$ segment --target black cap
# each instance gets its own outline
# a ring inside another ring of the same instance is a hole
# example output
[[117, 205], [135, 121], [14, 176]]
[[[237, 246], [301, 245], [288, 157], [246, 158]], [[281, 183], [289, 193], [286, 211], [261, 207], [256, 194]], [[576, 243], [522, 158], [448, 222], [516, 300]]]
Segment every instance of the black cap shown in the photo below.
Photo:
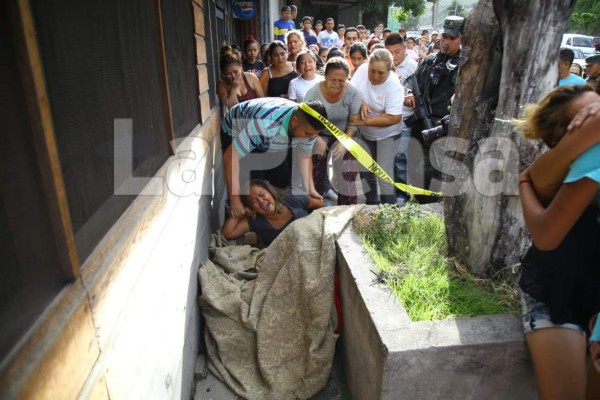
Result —
[[587, 65], [593, 65], [600, 62], [600, 54], [597, 54], [586, 58], [585, 60]]
[[457, 37], [461, 35], [462, 29], [464, 22], [464, 18], [457, 16], [448, 16], [444, 21], [442, 33]]

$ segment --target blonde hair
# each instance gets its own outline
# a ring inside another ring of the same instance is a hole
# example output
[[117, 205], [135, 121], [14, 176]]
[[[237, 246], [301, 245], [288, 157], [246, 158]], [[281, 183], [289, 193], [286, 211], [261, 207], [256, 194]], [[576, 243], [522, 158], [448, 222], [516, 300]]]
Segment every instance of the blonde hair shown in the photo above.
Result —
[[288, 38], [290, 35], [294, 35], [298, 36], [299, 40], [303, 43], [303, 48], [307, 46], [306, 45], [305, 37], [302, 31], [293, 29], [292, 30], [288, 30], [288, 31], [285, 36], [285, 40], [286, 46], [288, 43]]
[[227, 66], [234, 64], [241, 65], [242, 61], [236, 53], [234, 47], [224, 42], [220, 49], [219, 58], [219, 66], [222, 73], [224, 73]]
[[577, 85], [575, 86], [561, 86], [554, 89], [545, 96], [541, 101], [536, 104], [528, 104], [525, 106], [522, 118], [517, 120], [513, 120], [514, 125], [524, 138], [531, 139], [542, 140], [548, 147], [554, 147], [562, 138], [566, 134], [567, 128], [574, 115], [569, 115], [569, 103], [584, 93], [590, 91], [594, 91], [592, 87], [588, 85]]

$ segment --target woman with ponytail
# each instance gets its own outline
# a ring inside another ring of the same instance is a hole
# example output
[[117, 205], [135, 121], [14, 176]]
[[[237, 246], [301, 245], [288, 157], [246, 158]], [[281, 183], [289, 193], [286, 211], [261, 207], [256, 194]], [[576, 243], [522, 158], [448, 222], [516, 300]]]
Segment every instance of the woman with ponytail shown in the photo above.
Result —
[[259, 80], [254, 74], [243, 72], [242, 65], [242, 61], [234, 50], [232, 46], [225, 44], [220, 49], [219, 63], [222, 77], [217, 83], [217, 92], [222, 105], [228, 109], [239, 103], [252, 99], [264, 97], [264, 93]]

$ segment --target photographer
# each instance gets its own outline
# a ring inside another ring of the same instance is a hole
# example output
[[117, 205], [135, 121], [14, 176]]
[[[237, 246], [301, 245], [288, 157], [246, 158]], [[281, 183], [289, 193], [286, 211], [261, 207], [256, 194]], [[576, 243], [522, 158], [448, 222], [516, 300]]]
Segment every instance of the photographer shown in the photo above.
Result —
[[[433, 177], [439, 180], [441, 176], [440, 172], [433, 169], [429, 159], [429, 148], [431, 143], [424, 140], [422, 132], [435, 127], [448, 113], [448, 106], [453, 95], [457, 78], [461, 45], [461, 33], [465, 18], [454, 16], [450, 16], [445, 19], [441, 39], [441, 51], [426, 58], [415, 73], [419, 89], [414, 91], [415, 97], [414, 103], [415, 113], [411, 126], [412, 130], [412, 137], [416, 138], [423, 146], [424, 151], [423, 164], [423, 169], [419, 168], [419, 172], [423, 171], [424, 175], [423, 188], [436, 191], [440, 187], [430, 188], [430, 184]], [[440, 126], [436, 131], [426, 133], [426, 137], [433, 139], [440, 134], [444, 135], [444, 126]], [[421, 203], [436, 201], [436, 199], [425, 196], [416, 196]], [[408, 179], [414, 182], [420, 182], [420, 179]]]

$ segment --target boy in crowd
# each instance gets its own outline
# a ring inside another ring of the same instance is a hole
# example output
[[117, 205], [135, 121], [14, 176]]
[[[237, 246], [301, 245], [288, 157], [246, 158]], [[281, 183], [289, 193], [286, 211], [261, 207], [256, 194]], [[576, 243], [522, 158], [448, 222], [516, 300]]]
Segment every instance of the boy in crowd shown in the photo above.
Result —
[[385, 28], [382, 33], [382, 42], [386, 43], [384, 42], [391, 33], [391, 29], [389, 28]]
[[339, 41], [339, 37], [333, 29], [335, 24], [333, 18], [327, 18], [325, 24], [326, 30], [319, 33], [318, 38], [318, 43], [320, 47], [330, 48], [336, 46]]
[[573, 50], [568, 48], [561, 48], [559, 54], [559, 81], [558, 86], [562, 86], [566, 85], [570, 86], [579, 85], [585, 85], [586, 81], [582, 78], [576, 75], [570, 73], [570, 69], [573, 62], [575, 56]]
[[367, 31], [364, 25], [357, 25], [357, 27], [356, 27], [359, 33], [359, 40], [363, 42], [366, 46], [366, 44], [368, 42], [367, 38], [368, 38]]
[[323, 24], [321, 20], [317, 20], [314, 24], [314, 28], [315, 34], [318, 38], [318, 36], [323, 29]]
[[357, 29], [358, 28], [350, 27], [345, 30], [344, 35], [344, 45], [343, 49], [344, 53], [344, 57], [346, 60], [351, 71], [355, 70], [354, 69], [349, 52], [350, 52], [350, 49], [354, 43], [359, 41], [359, 33]]
[[315, 33], [312, 29], [312, 17], [308, 16], [304, 16], [302, 20], [302, 31], [304, 35], [307, 47], [317, 43], [317, 37]]
[[[393, 58], [394, 70], [405, 90], [405, 99], [403, 105], [402, 113], [403, 121], [405, 121], [413, 115], [415, 102], [412, 92], [416, 83], [416, 81], [413, 76], [417, 69], [418, 63], [407, 55], [406, 51], [407, 49], [406, 44], [400, 33], [391, 33], [385, 42], [385, 49], [391, 53]], [[407, 184], [409, 179], [407, 175], [408, 169], [407, 161], [408, 159], [409, 143], [411, 135], [411, 128], [403, 124], [401, 132], [401, 136], [398, 151], [394, 158], [394, 177], [396, 182]], [[403, 205], [410, 199], [410, 195], [396, 188], [396, 204]]]
[[295, 25], [291, 18], [291, 8], [288, 6], [283, 6], [281, 9], [281, 18], [274, 23], [274, 40], [279, 40], [285, 43], [285, 36], [288, 31], [295, 29]]
[[336, 31], [338, 35], [339, 40], [336, 46], [337, 47], [341, 49], [344, 45], [344, 37], [345, 31], [346, 29], [344, 24], [338, 24]]

